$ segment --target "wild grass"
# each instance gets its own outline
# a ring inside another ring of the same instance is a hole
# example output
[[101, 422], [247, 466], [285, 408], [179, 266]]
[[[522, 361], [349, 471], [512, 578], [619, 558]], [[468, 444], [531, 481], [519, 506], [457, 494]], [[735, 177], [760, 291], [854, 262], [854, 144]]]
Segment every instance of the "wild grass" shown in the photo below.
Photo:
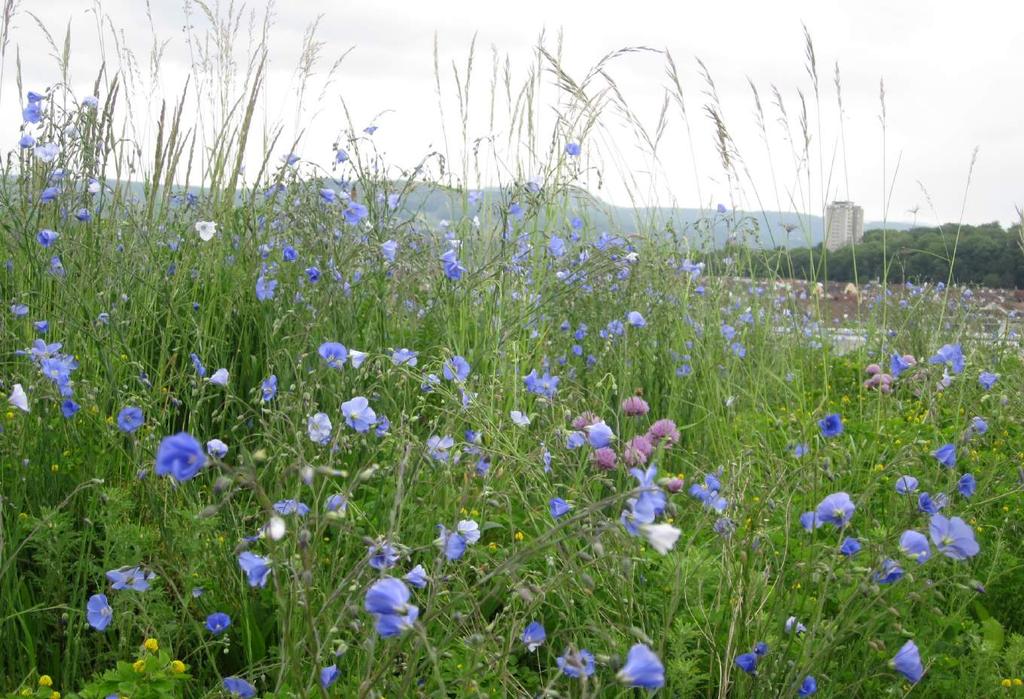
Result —
[[[142, 105], [140, 63], [99, 8], [96, 25], [110, 53], [96, 69], [94, 108], [68, 86], [70, 51], [48, 37], [58, 62], [40, 120], [22, 131], [59, 148], [51, 161], [35, 146], [9, 151], [1, 176], [0, 381], [11, 400], [0, 421], [0, 690], [36, 696], [207, 696], [226, 693], [224, 678], [244, 678], [261, 696], [639, 696], [617, 674], [635, 643], [661, 658], [665, 696], [794, 696], [814, 677], [818, 696], [1002, 696], [1024, 672], [1024, 628], [1019, 617], [1022, 568], [1021, 365], [1019, 339], [1011, 323], [991, 332], [979, 304], [960, 288], [861, 280], [856, 314], [837, 328], [823, 276], [794, 284], [784, 255], [767, 281], [750, 278], [762, 251], [743, 244], [752, 224], [738, 202], [766, 198], [808, 217], [821, 214], [846, 147], [831, 155], [818, 137], [827, 114], [816, 50], [807, 31], [805, 84], [751, 90], [761, 144], [780, 169], [769, 183], [756, 182], [731, 131], [708, 65], [697, 62], [698, 83], [688, 85], [677, 54], [640, 46], [610, 53], [578, 77], [564, 68], [562, 40], [543, 37], [522, 75], [495, 50], [483, 66], [476, 43], [450, 68], [432, 56], [444, 147], [411, 165], [388, 162], [343, 101], [318, 114], [343, 124], [334, 156], [280, 161], [309, 150], [302, 121], [311, 94], [326, 95], [344, 64], [310, 24], [295, 73], [294, 124], [272, 121], [267, 84], [274, 13], [193, 0], [183, 10], [192, 69], [177, 97]], [[712, 123], [720, 170], [736, 200], [719, 209], [694, 191], [706, 213], [697, 224], [638, 219], [636, 231], [596, 230], [596, 197], [609, 178], [621, 178], [636, 206], [654, 204], [666, 133], [681, 128], [692, 159], [700, 119]], [[956, 561], [933, 546], [921, 565], [899, 550], [902, 532], [930, 528], [917, 496], [947, 494], [944, 515], [963, 518], [980, 544], [979, 554]], [[395, 638], [380, 637], [363, 605], [368, 588], [384, 576], [402, 577], [419, 564], [429, 582], [411, 593], [419, 618]], [[228, 445], [193, 478], [179, 481], [153, 472], [162, 442], [180, 432]], [[638, 57], [656, 62], [667, 78], [660, 112], [652, 120], [632, 109], [614, 67]], [[664, 556], [620, 521], [635, 499], [658, 492], [667, 500], [657, 519], [681, 534]], [[599, 470], [591, 445], [572, 447], [574, 417], [593, 411], [615, 433], [616, 466]], [[857, 509], [847, 526], [805, 530], [800, 517], [837, 492], [849, 493]], [[869, 363], [888, 373], [892, 354], [918, 358], [884, 393], [865, 386]], [[445, 555], [434, 539], [470, 519], [481, 534], [460, 556]], [[642, 459], [628, 445], [664, 417], [680, 431]], [[919, 650], [925, 676], [913, 684], [889, 662], [910, 639]], [[136, 566], [153, 576], [146, 591], [113, 590], [107, 571]], [[365, 396], [377, 423], [364, 433], [346, 424], [340, 405]], [[453, 215], [443, 224], [414, 204], [425, 189], [447, 193]], [[244, 551], [268, 558], [266, 585], [254, 587], [238, 565]], [[595, 656], [594, 674], [576, 680], [559, 669], [584, 648]], [[318, 352], [329, 341], [367, 355], [334, 369]], [[105, 594], [113, 616], [102, 632], [86, 618], [89, 599]], [[159, 81], [166, 43], [153, 27], [148, 79]], [[61, 355], [75, 358], [69, 377], [54, 381], [40, 360]], [[323, 444], [310, 438], [307, 421], [321, 412], [334, 424]], [[530, 621], [543, 623], [547, 639], [531, 652], [520, 638]], [[626, 147], [642, 149], [650, 173], [624, 170]], [[708, 255], [714, 230], [731, 232], [730, 256]], [[654, 483], [639, 485], [625, 459], [657, 467]], [[752, 674], [735, 662], [763, 642], [768, 648]], [[126, 406], [142, 410], [142, 426], [127, 432], [117, 419]], [[966, 367], [933, 359], [948, 345], [962, 346]], [[957, 449], [956, 467], [941, 467], [932, 453], [947, 442]], [[559, 377], [556, 391], [532, 391], [531, 372]], [[0, 59], [18, 6], [9, 2], [0, 34]], [[456, 355], [472, 366], [464, 380], [445, 378]], [[818, 420], [840, 414], [844, 432], [827, 437]], [[650, 412], [628, 416], [623, 401], [641, 395]], [[887, 558], [901, 565], [901, 579], [880, 583]], [[894, 489], [903, 474], [921, 481], [912, 496]], [[206, 628], [215, 611], [232, 619], [222, 634]], [[717, 480], [720, 501], [688, 492]], [[854, 557], [838, 552], [847, 536], [863, 545]], [[441, 455], [430, 439], [447, 435], [454, 443]], [[883, 172], [885, 211], [896, 174]], [[961, 494], [965, 472], [977, 479], [976, 493]], [[217, 224], [211, 240], [200, 238], [199, 221]], [[569, 502], [567, 515], [550, 514], [555, 497]], [[264, 381], [273, 374], [278, 392], [265, 400]], [[883, 92], [879, 141], [886, 150]], [[842, 130], [839, 65], [834, 80]], [[624, 124], [634, 142], [615, 141]], [[453, 253], [465, 272], [445, 268]], [[44, 246], [40, 230], [60, 234]], [[209, 380], [222, 367], [227, 385]]]

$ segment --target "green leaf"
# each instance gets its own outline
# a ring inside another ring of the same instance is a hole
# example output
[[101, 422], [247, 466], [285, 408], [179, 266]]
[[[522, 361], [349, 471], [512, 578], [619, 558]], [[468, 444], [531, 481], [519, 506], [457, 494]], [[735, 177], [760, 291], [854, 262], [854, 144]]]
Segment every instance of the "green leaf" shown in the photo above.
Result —
[[990, 617], [982, 621], [981, 625], [983, 638], [985, 646], [991, 651], [996, 652], [1002, 649], [1004, 642], [1004, 631], [1002, 625], [994, 618]]

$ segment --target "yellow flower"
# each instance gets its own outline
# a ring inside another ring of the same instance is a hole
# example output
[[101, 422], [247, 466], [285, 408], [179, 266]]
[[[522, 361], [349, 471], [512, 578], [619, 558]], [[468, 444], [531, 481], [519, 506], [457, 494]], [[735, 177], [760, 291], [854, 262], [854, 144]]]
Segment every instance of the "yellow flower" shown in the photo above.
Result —
[[48, 687], [52, 687], [53, 683], [51, 676], [45, 674], [39, 677], [38, 682], [39, 686]]
[[1006, 688], [1010, 688], [1012, 685], [1012, 680], [1008, 678], [1004, 678], [1000, 683], [1002, 687]]
[[494, 541], [490, 541], [492, 542], [489, 542], [488, 546], [491, 551], [493, 551], [497, 550], [498, 546], [498, 544]]
[[1014, 678], [1013, 681], [1013, 685], [1018, 687], [1023, 686], [1024, 686], [1024, 681], [1020, 678]]
[[145, 659], [139, 659], [134, 662], [132, 666], [135, 671], [139, 673], [144, 672], [145, 664]]
[[58, 472], [60, 468], [58, 464], [54, 463], [55, 464], [51, 464], [51, 472], [54, 473]]
[[61, 695], [59, 691], [52, 691], [50, 697], [50, 699], [60, 699]]
[[22, 697], [23, 696], [28, 697], [32, 696], [32, 692], [33, 691], [28, 688], [23, 688], [20, 693]]
[[159, 650], [159, 645], [158, 641], [154, 638], [147, 638], [144, 643], [144, 647], [149, 651], [154, 653]]
[[524, 540], [525, 536], [523, 532], [521, 531], [517, 531], [514, 536], [515, 540], [520, 542]]
[[173, 660], [170, 666], [172, 672], [177, 674], [184, 673], [186, 669], [186, 665], [182, 661], [178, 660]]

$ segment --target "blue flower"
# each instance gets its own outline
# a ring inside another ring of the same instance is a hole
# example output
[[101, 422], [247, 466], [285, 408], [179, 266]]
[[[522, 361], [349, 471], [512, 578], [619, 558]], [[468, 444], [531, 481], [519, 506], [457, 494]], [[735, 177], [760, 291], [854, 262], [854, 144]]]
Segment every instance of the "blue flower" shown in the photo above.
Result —
[[212, 634], [217, 635], [224, 632], [231, 624], [231, 620], [230, 616], [222, 612], [214, 612], [206, 618], [205, 626]]
[[401, 348], [394, 351], [391, 358], [394, 365], [400, 365], [404, 364], [414, 368], [418, 364], [417, 352], [405, 348]]
[[340, 669], [334, 664], [321, 668], [320, 675], [320, 683], [323, 689], [327, 689], [333, 685], [336, 682], [340, 675]]
[[874, 580], [880, 584], [890, 584], [897, 581], [903, 577], [904, 571], [896, 562], [891, 559], [885, 559], [882, 564], [881, 569], [874, 574]]
[[819, 528], [824, 524], [819, 519], [814, 511], [807, 511], [800, 515], [799, 520], [801, 527], [806, 531], [810, 532]]
[[258, 278], [256, 284], [256, 294], [257, 300], [263, 302], [274, 298], [275, 292], [278, 283], [276, 279], [268, 278], [262, 273]]
[[471, 371], [471, 367], [465, 358], [459, 355], [455, 355], [449, 361], [445, 362], [442, 372], [446, 380], [463, 382], [466, 381]]
[[568, 513], [571, 509], [571, 505], [561, 498], [552, 498], [549, 503], [550, 513], [553, 519], [557, 519]]
[[523, 377], [524, 385], [527, 391], [537, 394], [549, 399], [553, 399], [559, 383], [559, 377], [550, 375], [547, 371], [541, 376], [538, 375], [536, 370], [532, 370], [529, 374]]
[[342, 403], [341, 407], [341, 411], [345, 419], [346, 424], [360, 433], [364, 433], [377, 423], [377, 417], [373, 409], [369, 407], [367, 398], [361, 396], [357, 396], [346, 402]]
[[237, 695], [243, 699], [249, 699], [255, 695], [256, 691], [255, 687], [245, 680], [237, 677], [232, 676], [224, 678], [223, 683], [224, 689], [233, 695]]
[[630, 649], [625, 663], [616, 676], [621, 683], [631, 687], [641, 687], [647, 689], [657, 689], [665, 685], [664, 668], [659, 658], [645, 644], [635, 644]]
[[364, 609], [372, 614], [389, 615], [404, 615], [408, 610], [409, 606], [410, 592], [407, 586], [399, 579], [392, 577], [385, 577], [376, 581], [368, 588], [364, 600]]
[[556, 235], [551, 235], [547, 248], [548, 252], [552, 257], [559, 258], [565, 254], [566, 250], [566, 245], [563, 239]]
[[914, 476], [905, 475], [897, 479], [895, 488], [897, 493], [904, 494], [911, 494], [918, 488], [919, 482]]
[[996, 382], [998, 378], [998, 375], [987, 371], [982, 371], [979, 375], [979, 384], [986, 390], [990, 390]]
[[914, 366], [914, 363], [908, 361], [902, 356], [896, 353], [893, 353], [890, 358], [890, 373], [894, 378], [898, 378], [900, 374]]
[[379, 544], [373, 544], [368, 547], [369, 565], [375, 569], [379, 570], [383, 570], [391, 568], [395, 566], [399, 559], [399, 555], [391, 544], [385, 541]]
[[221, 459], [226, 456], [229, 450], [228, 446], [221, 439], [212, 439], [207, 441], [206, 448], [208, 454], [216, 458]]
[[294, 499], [283, 499], [274, 503], [273, 508], [277, 513], [286, 516], [296, 514], [301, 517], [305, 516], [309, 513], [310, 509], [306, 504]]
[[418, 616], [419, 611], [417, 607], [409, 604], [405, 614], [387, 615], [376, 615], [375, 629], [380, 636], [384, 638], [399, 636], [407, 630], [412, 628]]
[[449, 456], [448, 451], [454, 445], [454, 441], [452, 437], [447, 435], [443, 437], [434, 435], [428, 438], [427, 443], [428, 454], [435, 460], [444, 462], [448, 460]]
[[584, 428], [587, 434], [590, 445], [595, 449], [607, 447], [615, 437], [614, 433], [610, 427], [603, 421], [597, 422]]
[[193, 364], [194, 368], [196, 372], [200, 378], [204, 378], [207, 374], [207, 370], [197, 354], [193, 352], [194, 353], [190, 353], [190, 358]]
[[37, 234], [36, 238], [38, 243], [44, 248], [49, 248], [55, 243], [59, 236], [58, 232], [48, 229], [41, 229]]
[[276, 396], [278, 387], [278, 380], [276, 375], [271, 375], [261, 383], [261, 398], [263, 402], [268, 402]]
[[819, 504], [816, 510], [817, 518], [824, 523], [830, 523], [837, 527], [843, 527], [848, 524], [854, 513], [856, 507], [846, 492], [838, 492], [825, 497]]
[[570, 142], [565, 145], [565, 153], [570, 156], [573, 157], [579, 156], [581, 152], [580, 144], [574, 142]]
[[325, 502], [325, 510], [331, 513], [340, 511], [344, 513], [347, 509], [347, 499], [343, 494], [337, 493], [328, 497], [328, 498]]
[[848, 557], [853, 556], [861, 550], [862, 546], [857, 538], [850, 537], [846, 537], [840, 547], [840, 553]]
[[103, 631], [107, 628], [111, 621], [113, 616], [113, 611], [108, 602], [107, 597], [103, 594], [95, 594], [88, 599], [86, 615], [88, 623], [91, 627], [98, 631]]
[[319, 346], [318, 351], [319, 356], [324, 359], [327, 365], [332, 368], [338, 369], [342, 368], [348, 357], [348, 353], [347, 349], [343, 344], [336, 342], [324, 342]]
[[38, 102], [29, 102], [23, 110], [23, 118], [24, 122], [34, 124], [39, 123], [42, 119], [42, 105]]
[[844, 429], [840, 414], [833, 413], [828, 415], [822, 419], [818, 421], [819, 427], [823, 436], [829, 438], [837, 436], [843, 433]]
[[106, 572], [106, 577], [111, 581], [113, 590], [122, 590], [129, 589], [141, 592], [148, 590], [150, 586], [148, 582], [156, 576], [152, 573], [147, 573], [139, 566], [132, 567], [124, 567], [112, 570]]
[[466, 270], [460, 263], [457, 257], [457, 253], [454, 249], [450, 249], [439, 257], [443, 263], [444, 272], [447, 278], [453, 281], [458, 281], [466, 271]]
[[245, 551], [238, 555], [238, 562], [239, 566], [246, 575], [248, 583], [251, 587], [257, 587], [261, 588], [265, 586], [269, 577], [271, 570], [269, 559], [258, 555], [248, 551]]
[[546, 641], [546, 632], [542, 624], [538, 621], [531, 621], [525, 628], [521, 636], [521, 640], [526, 646], [528, 651], [533, 652]]
[[393, 240], [389, 240], [381, 244], [381, 252], [387, 262], [392, 263], [395, 261], [398, 245], [397, 241]]
[[900, 649], [890, 662], [890, 666], [899, 672], [911, 683], [916, 684], [922, 677], [924, 673], [924, 668], [920, 658], [919, 650], [913, 640], [908, 640]]
[[982, 418], [978, 416], [972, 417], [972, 419], [968, 428], [970, 434], [984, 435], [988, 430], [988, 423]]
[[758, 656], [752, 652], [739, 655], [735, 659], [735, 664], [741, 669], [749, 674], [754, 675], [756, 672], [758, 661]]
[[414, 568], [407, 573], [403, 578], [407, 582], [417, 588], [425, 588], [429, 582], [429, 579], [423, 566], [418, 563]]
[[941, 510], [947, 503], [948, 499], [944, 493], [938, 493], [933, 499], [928, 492], [923, 492], [918, 499], [918, 510], [927, 514], [935, 514]]
[[451, 561], [458, 560], [464, 554], [468, 544], [467, 540], [462, 534], [457, 531], [448, 531], [444, 525], [438, 524], [439, 536], [436, 542], [441, 548], [447, 560]]
[[798, 696], [805, 697], [815, 694], [817, 690], [817, 683], [815, 678], [808, 674], [804, 679], [798, 691]]
[[630, 311], [627, 315], [627, 321], [631, 326], [636, 327], [643, 327], [646, 325], [646, 321], [640, 313], [636, 311]]
[[961, 374], [964, 368], [964, 357], [962, 351], [961, 346], [958, 342], [957, 344], [947, 344], [941, 347], [936, 354], [929, 359], [929, 363], [934, 364], [950, 364], [954, 374]]
[[64, 418], [72, 418], [80, 409], [80, 405], [70, 398], [64, 399], [61, 404], [61, 411]]
[[907, 556], [915, 560], [921, 565], [931, 557], [931, 548], [927, 538], [922, 534], [914, 530], [908, 530], [903, 532], [900, 539], [900, 550]]
[[350, 201], [343, 213], [345, 221], [350, 225], [355, 225], [368, 216], [368, 210], [366, 206], [354, 201]]
[[320, 198], [325, 202], [329, 204], [335, 202], [337, 198], [337, 193], [333, 190], [328, 188], [324, 188], [319, 191]]
[[948, 468], [952, 468], [955, 467], [956, 461], [956, 450], [955, 445], [951, 443], [947, 443], [932, 452], [932, 456], [937, 459], [940, 464]]
[[160, 476], [169, 475], [178, 481], [187, 481], [194, 477], [206, 463], [207, 457], [203, 450], [202, 446], [196, 439], [186, 432], [182, 432], [163, 438], [157, 450], [156, 458], [155, 473]]
[[140, 408], [129, 406], [122, 409], [117, 416], [117, 423], [120, 430], [126, 433], [132, 433], [138, 429], [144, 422], [144, 417]]
[[577, 652], [568, 649], [562, 656], [557, 657], [557, 665], [565, 675], [574, 678], [589, 677], [594, 673], [595, 669], [594, 657], [590, 652], [585, 649], [581, 649]]
[[935, 514], [930, 517], [929, 533], [938, 550], [946, 556], [955, 560], [963, 560], [976, 555], [980, 550], [972, 529], [960, 517], [947, 518], [939, 514]]
[[958, 480], [958, 492], [964, 497], [970, 497], [976, 492], [976, 480], [972, 473], [966, 473]]

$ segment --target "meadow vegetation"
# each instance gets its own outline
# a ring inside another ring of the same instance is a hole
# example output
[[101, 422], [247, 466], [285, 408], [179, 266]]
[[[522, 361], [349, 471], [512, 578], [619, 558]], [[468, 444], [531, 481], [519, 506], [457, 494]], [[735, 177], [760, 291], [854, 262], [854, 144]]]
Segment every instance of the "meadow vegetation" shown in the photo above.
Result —
[[[287, 142], [282, 129], [258, 129], [270, 29], [257, 21], [247, 53], [236, 56], [245, 15], [219, 14], [199, 3], [188, 37], [197, 57], [188, 91], [159, 111], [155, 138], [144, 152], [129, 135], [134, 113], [121, 97], [134, 77], [111, 56], [86, 96], [66, 83], [71, 53], [51, 38], [57, 61], [51, 85], [17, 85], [25, 122], [0, 177], [0, 379], [6, 401], [0, 422], [0, 691], [15, 697], [170, 697], [643, 696], [994, 697], [1024, 691], [1024, 546], [1020, 338], [1011, 322], [989, 331], [971, 294], [951, 283], [888, 285], [896, 250], [886, 245], [878, 281], [860, 288], [860, 314], [844, 327], [861, 341], [841, 348], [827, 298], [813, 292], [829, 265], [809, 266], [810, 286], [782, 283], [792, 266], [785, 253], [736, 246], [714, 255], [702, 233], [725, 225], [742, 239], [745, 224], [730, 206], [710, 207], [697, 226], [600, 230], [587, 219], [592, 181], [631, 174], [594, 169], [606, 120], [626, 120], [654, 159], [662, 131], [712, 118], [724, 176], [734, 187], [751, 189], [704, 64], [703, 109], [687, 104], [673, 55], [644, 50], [666, 70], [666, 103], [652, 130], [633, 114], [610, 75], [626, 50], [605, 57], [586, 75], [569, 76], [548, 38], [521, 79], [496, 56], [487, 93], [471, 93], [474, 52], [453, 73], [435, 66], [439, 96], [456, 94], [459, 111], [446, 114], [447, 147], [408, 167], [386, 162], [376, 149], [377, 125], [347, 122], [336, 144]], [[825, 200], [808, 113], [821, 108], [814, 46], [808, 37], [804, 111], [787, 143], [811, 212], [820, 214]], [[443, 191], [459, 214], [442, 223], [427, 220], [402, 199], [414, 187]], [[306, 37], [299, 100], [324, 60], [314, 27]], [[479, 100], [492, 115], [487, 139], [471, 133], [467, 113]], [[489, 167], [504, 173], [500, 186], [484, 190]]]

